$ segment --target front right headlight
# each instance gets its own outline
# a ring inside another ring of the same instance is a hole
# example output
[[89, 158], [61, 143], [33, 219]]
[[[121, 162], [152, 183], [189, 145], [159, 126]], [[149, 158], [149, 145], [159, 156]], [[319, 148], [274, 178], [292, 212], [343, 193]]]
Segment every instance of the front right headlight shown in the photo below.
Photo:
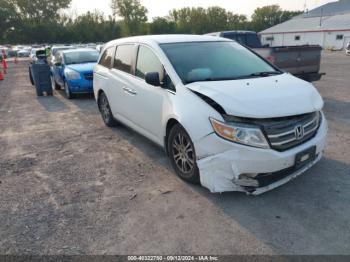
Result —
[[211, 124], [216, 134], [221, 137], [227, 140], [237, 143], [254, 147], [263, 148], [269, 148], [269, 145], [264, 135], [259, 127], [249, 126], [240, 123], [228, 122], [222, 122], [217, 120], [211, 117], [210, 119]]

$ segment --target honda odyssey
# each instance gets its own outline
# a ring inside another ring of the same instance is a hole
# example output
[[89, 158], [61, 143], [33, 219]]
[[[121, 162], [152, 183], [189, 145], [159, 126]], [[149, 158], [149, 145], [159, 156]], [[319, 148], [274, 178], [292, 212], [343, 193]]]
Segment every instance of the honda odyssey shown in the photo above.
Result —
[[93, 86], [98, 106], [105, 124], [111, 127], [119, 122], [128, 126], [164, 148], [177, 175], [184, 180], [194, 183], [199, 182], [212, 192], [239, 191], [257, 195], [281, 185], [298, 176], [310, 168], [322, 158], [327, 132], [327, 122], [322, 112], [323, 100], [313, 85], [280, 70], [250, 50], [234, 41], [218, 37], [189, 35], [161, 35], [125, 38], [109, 42], [104, 47], [94, 71]]

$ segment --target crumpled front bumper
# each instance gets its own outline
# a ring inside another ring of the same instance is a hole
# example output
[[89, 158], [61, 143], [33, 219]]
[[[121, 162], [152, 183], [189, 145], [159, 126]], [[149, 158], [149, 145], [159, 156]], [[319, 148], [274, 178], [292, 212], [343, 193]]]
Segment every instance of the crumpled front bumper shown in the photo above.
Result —
[[[326, 119], [324, 119], [315, 137], [301, 145], [286, 151], [280, 152], [270, 149], [263, 149], [245, 146], [230, 142], [219, 138], [216, 134], [212, 134], [202, 139], [195, 144], [198, 159], [197, 163], [200, 173], [200, 180], [202, 185], [207, 188], [213, 193], [229, 191], [239, 191], [254, 195], [257, 195], [275, 188], [284, 184], [300, 175], [310, 168], [322, 158], [323, 152], [326, 142], [326, 138], [328, 127]], [[283, 170], [292, 170], [288, 174], [268, 185], [263, 187], [253, 187], [243, 186], [238, 183], [241, 174], [256, 174], [277, 172]], [[313, 146], [316, 146], [316, 157], [312, 161], [297, 169], [293, 169], [297, 154]]]

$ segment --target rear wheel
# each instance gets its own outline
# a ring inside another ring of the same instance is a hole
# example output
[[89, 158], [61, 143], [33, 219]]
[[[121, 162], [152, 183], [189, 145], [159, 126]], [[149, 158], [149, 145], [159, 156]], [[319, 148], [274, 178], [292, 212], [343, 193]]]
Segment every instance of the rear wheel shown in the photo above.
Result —
[[34, 82], [32, 74], [30, 67], [29, 68], [29, 75], [31, 84], [34, 86]]
[[53, 76], [51, 76], [52, 89], [56, 90], [60, 90], [61, 88], [61, 86], [57, 84]]
[[99, 95], [98, 100], [98, 107], [101, 114], [103, 120], [107, 127], [113, 127], [117, 125], [117, 121], [114, 118], [112, 112], [110, 108], [109, 102], [106, 95], [103, 92]]
[[190, 137], [184, 128], [180, 124], [176, 124], [171, 130], [169, 134], [167, 144], [170, 161], [175, 171], [180, 178], [191, 183], [199, 183], [199, 171], [196, 162], [196, 158], [194, 146], [192, 141]]

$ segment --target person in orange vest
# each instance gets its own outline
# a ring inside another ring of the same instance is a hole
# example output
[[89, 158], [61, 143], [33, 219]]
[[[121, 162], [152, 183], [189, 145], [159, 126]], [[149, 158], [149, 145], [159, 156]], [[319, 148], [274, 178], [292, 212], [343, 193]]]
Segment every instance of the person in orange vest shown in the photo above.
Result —
[[4, 71], [5, 75], [6, 73], [6, 69], [8, 68], [7, 65], [6, 58], [6, 54], [4, 50], [2, 50], [2, 55], [0, 55], [0, 62], [2, 63], [2, 67]]
[[[0, 81], [4, 80], [4, 77], [2, 73], [2, 70], [0, 70]], [[1, 55], [0, 57], [1, 59]]]

